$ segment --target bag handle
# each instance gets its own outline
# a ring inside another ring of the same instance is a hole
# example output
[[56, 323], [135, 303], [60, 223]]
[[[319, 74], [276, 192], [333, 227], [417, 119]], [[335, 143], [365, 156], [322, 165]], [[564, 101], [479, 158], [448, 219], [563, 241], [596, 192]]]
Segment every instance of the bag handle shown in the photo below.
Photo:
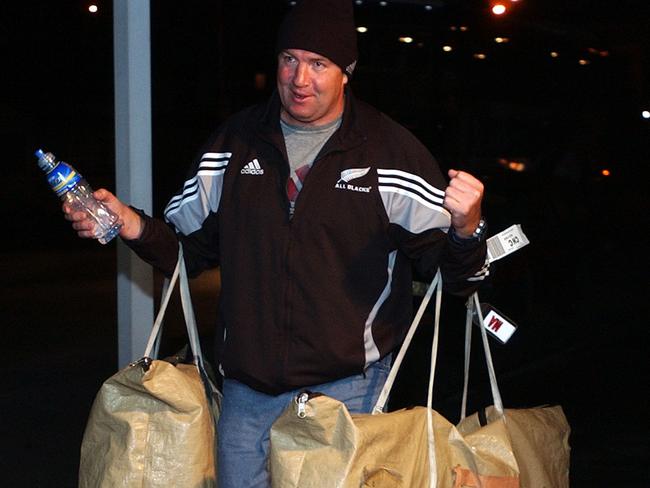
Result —
[[489, 377], [494, 406], [496, 411], [502, 416], [504, 411], [502, 400], [498, 386], [488, 339], [487, 334], [483, 325], [484, 319], [479, 300], [478, 293], [474, 292], [468, 301], [467, 306], [465, 332], [465, 346], [464, 377], [463, 392], [461, 410], [461, 420], [466, 417], [466, 413], [469, 378], [469, 372], [471, 345], [472, 331], [472, 321], [473, 311], [476, 310], [478, 315], [482, 340]]
[[435, 290], [436, 292], [436, 306], [434, 322], [434, 338], [432, 348], [432, 357], [429, 384], [429, 390], [428, 407], [431, 408], [433, 383], [437, 353], [441, 298], [442, 292], [442, 280], [439, 268], [428, 289], [412, 322], [402, 345], [395, 359], [392, 367], [372, 412], [374, 414], [383, 413], [384, 409], [400, 367], [428, 304]]
[[180, 293], [181, 301], [189, 343], [193, 356], [193, 362], [203, 371], [205, 371], [204, 362], [200, 344], [198, 330], [190, 294], [190, 289], [183, 254], [182, 246], [179, 241], [179, 255], [178, 260], [171, 278], [165, 280], [163, 288], [163, 295], [159, 311], [157, 315], [144, 353], [144, 357], [158, 358], [158, 345], [162, 329], [163, 320], [172, 294], [176, 284], [180, 276]]

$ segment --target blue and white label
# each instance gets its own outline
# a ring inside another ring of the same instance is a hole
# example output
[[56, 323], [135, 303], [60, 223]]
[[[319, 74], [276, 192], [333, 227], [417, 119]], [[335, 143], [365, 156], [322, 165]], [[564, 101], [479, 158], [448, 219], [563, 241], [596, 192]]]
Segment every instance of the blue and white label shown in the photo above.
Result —
[[58, 162], [54, 168], [47, 174], [47, 180], [53, 191], [59, 196], [63, 195], [77, 184], [83, 177], [65, 162]]

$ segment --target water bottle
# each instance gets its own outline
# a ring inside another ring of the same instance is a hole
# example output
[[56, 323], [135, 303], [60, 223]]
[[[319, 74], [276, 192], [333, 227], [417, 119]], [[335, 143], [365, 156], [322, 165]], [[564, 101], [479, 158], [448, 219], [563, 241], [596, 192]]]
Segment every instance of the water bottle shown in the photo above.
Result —
[[62, 161], [57, 161], [52, 153], [46, 153], [39, 148], [35, 154], [38, 160], [39, 167], [46, 173], [47, 181], [54, 192], [75, 211], [84, 211], [95, 223], [93, 234], [100, 243], [106, 244], [118, 234], [122, 224], [118, 222], [118, 216], [110, 210], [101, 202], [92, 197], [93, 190], [83, 177], [70, 165]]

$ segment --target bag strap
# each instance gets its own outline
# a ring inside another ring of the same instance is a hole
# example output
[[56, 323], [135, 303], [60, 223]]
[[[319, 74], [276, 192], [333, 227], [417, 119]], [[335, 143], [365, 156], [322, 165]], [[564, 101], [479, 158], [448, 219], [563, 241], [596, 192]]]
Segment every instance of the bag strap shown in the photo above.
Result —
[[400, 367], [416, 331], [427, 306], [432, 296], [434, 291], [437, 291], [436, 298], [436, 307], [434, 323], [434, 338], [432, 348], [432, 366], [430, 372], [428, 406], [431, 407], [431, 401], [436, 358], [437, 354], [438, 336], [442, 287], [442, 280], [439, 268], [428, 289], [412, 322], [402, 345], [395, 359], [383, 388], [373, 409], [373, 414], [383, 413], [384, 409]]
[[482, 325], [484, 321], [484, 319], [479, 300], [478, 293], [475, 291], [468, 301], [467, 306], [465, 333], [465, 351], [463, 392], [461, 410], [461, 420], [466, 417], [466, 412], [468, 391], [472, 328], [472, 319], [474, 309], [478, 315], [484, 352], [489, 375], [490, 384], [495, 410], [502, 415], [504, 411], [502, 399], [499, 390], [488, 340], [487, 333]]
[[177, 263], [171, 278], [165, 281], [163, 288], [163, 295], [159, 311], [157, 315], [144, 353], [144, 357], [157, 358], [158, 352], [158, 343], [161, 335], [164, 316], [168, 307], [168, 304], [177, 282], [180, 277], [180, 291], [181, 301], [189, 343], [193, 356], [193, 362], [205, 372], [204, 362], [199, 340], [199, 335], [190, 294], [190, 289], [183, 254], [182, 246], [179, 242], [179, 255]]

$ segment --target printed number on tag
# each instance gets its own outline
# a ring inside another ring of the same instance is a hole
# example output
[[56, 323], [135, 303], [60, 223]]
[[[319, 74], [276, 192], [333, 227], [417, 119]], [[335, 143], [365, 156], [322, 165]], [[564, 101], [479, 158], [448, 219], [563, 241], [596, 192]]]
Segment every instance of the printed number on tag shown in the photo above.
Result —
[[516, 251], [529, 244], [529, 240], [523, 232], [519, 224], [516, 224], [503, 231], [487, 240], [488, 256], [489, 262], [493, 262], [506, 256]]

